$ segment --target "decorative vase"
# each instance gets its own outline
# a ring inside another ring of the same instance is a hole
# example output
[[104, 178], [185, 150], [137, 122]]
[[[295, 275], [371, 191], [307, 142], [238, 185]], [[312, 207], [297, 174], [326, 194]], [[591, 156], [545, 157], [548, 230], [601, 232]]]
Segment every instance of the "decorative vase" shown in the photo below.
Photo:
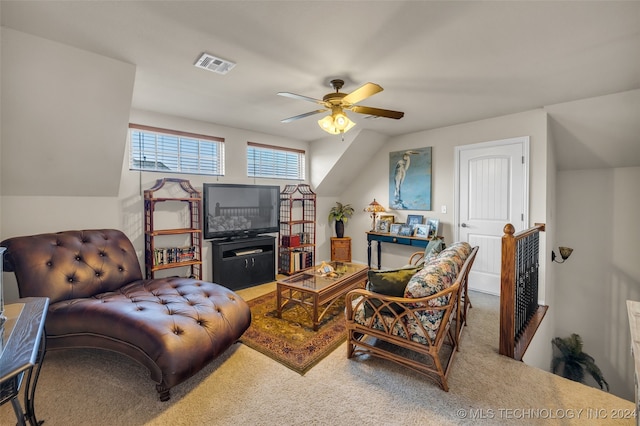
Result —
[[343, 238], [344, 236], [344, 222], [341, 220], [336, 220], [335, 225], [336, 236], [339, 238]]

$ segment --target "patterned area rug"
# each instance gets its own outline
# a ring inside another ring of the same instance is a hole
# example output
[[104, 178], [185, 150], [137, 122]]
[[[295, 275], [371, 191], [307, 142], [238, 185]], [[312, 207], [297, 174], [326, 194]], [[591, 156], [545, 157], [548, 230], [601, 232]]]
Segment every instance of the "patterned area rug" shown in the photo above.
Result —
[[320, 323], [318, 331], [313, 331], [311, 316], [300, 305], [288, 303], [283, 310], [282, 319], [276, 317], [276, 291], [248, 301], [252, 315], [252, 324], [240, 339], [243, 344], [268, 356], [304, 376], [304, 374], [346, 340], [346, 328], [344, 312], [344, 297], [336, 302], [325, 315]]

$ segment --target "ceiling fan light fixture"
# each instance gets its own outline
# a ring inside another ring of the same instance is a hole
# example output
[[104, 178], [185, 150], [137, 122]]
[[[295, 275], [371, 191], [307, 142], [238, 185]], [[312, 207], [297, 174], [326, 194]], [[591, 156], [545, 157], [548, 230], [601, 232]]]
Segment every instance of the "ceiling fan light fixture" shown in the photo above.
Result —
[[341, 131], [344, 131], [347, 126], [349, 121], [350, 121], [346, 115], [342, 113], [337, 113], [333, 115], [333, 120], [336, 128]]
[[346, 114], [341, 111], [333, 114], [333, 118], [334, 124], [336, 128], [339, 132], [344, 133], [348, 131], [356, 125], [356, 123], [350, 120]]
[[317, 121], [320, 128], [333, 135], [342, 133], [344, 138], [344, 133], [348, 131], [356, 125], [346, 114], [344, 110], [369, 116], [384, 117], [399, 119], [405, 116], [403, 112], [357, 105], [361, 101], [383, 90], [379, 85], [372, 83], [367, 83], [348, 94], [338, 91], [344, 86], [344, 80], [338, 79], [331, 79], [331, 85], [336, 91], [327, 94], [321, 99], [317, 99], [288, 92], [278, 92], [278, 95], [308, 101], [319, 105], [324, 109], [320, 109], [281, 120], [281, 122], [286, 123], [330, 110], [331, 114]]
[[324, 118], [318, 121], [319, 126], [325, 131], [333, 135], [346, 132], [355, 126], [356, 123], [350, 120], [344, 113], [340, 111], [341, 112], [335, 112], [330, 115], [325, 116]]
[[318, 120], [318, 123], [321, 128], [325, 131], [331, 134], [338, 134], [339, 132], [336, 128], [334, 124], [334, 120], [332, 116], [328, 115], [322, 119]]

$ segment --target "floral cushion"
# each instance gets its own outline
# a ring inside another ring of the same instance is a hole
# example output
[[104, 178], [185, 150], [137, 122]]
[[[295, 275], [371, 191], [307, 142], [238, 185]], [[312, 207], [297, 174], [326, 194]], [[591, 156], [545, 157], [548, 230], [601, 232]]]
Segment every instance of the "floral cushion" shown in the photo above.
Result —
[[[435, 341], [437, 333], [442, 321], [443, 314], [443, 310], [425, 310], [423, 311], [416, 311], [416, 315], [419, 321], [416, 321], [416, 317], [407, 317], [405, 321], [408, 329], [411, 340], [423, 344], [433, 344]], [[449, 296], [442, 301], [444, 306], [449, 302]], [[423, 331], [423, 327], [427, 334], [427, 336]], [[426, 341], [428, 335], [429, 342]]]
[[437, 259], [446, 258], [452, 259], [459, 265], [457, 266], [461, 268], [467, 258], [471, 254], [472, 248], [470, 244], [466, 242], [456, 242], [441, 252], [437, 257]]
[[451, 259], [447, 257], [441, 258], [439, 257], [432, 261], [414, 275], [409, 281], [405, 289], [404, 297], [409, 298], [418, 298], [427, 297], [437, 293], [450, 286], [455, 282], [459, 268], [458, 264], [455, 259]]
[[[405, 297], [412, 298], [428, 297], [450, 287], [455, 281], [464, 262], [472, 250], [470, 245], [465, 242], [459, 242], [451, 245], [441, 252], [436, 258], [432, 260], [410, 280], [405, 291]], [[418, 324], [415, 317], [407, 317], [406, 321], [411, 339], [417, 342], [426, 344], [427, 337], [423, 331], [422, 326], [426, 331], [429, 339], [433, 342], [435, 338], [443, 316], [443, 310], [426, 309], [422, 311], [417, 311], [416, 315], [420, 324]], [[449, 295], [429, 300], [426, 306], [422, 303], [413, 304], [413, 307], [442, 307], [449, 303], [450, 296]]]
[[392, 330], [390, 334], [406, 339], [407, 337], [402, 324], [398, 322], [393, 323], [396, 317], [392, 315], [384, 315], [386, 314], [372, 316], [369, 312], [373, 312], [373, 308], [367, 304], [372, 300], [370, 299], [358, 305], [363, 298], [360, 297], [353, 300], [352, 304], [354, 311], [354, 321], [367, 327], [383, 331], [388, 333], [388, 330]]

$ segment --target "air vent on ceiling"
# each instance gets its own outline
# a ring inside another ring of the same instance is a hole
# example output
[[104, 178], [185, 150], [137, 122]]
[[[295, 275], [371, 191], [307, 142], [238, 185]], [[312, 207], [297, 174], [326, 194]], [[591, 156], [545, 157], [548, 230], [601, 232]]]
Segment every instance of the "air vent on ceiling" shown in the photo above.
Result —
[[225, 74], [233, 68], [236, 64], [232, 62], [216, 57], [207, 53], [203, 53], [201, 57], [197, 61], [194, 65], [199, 68], [205, 69], [211, 71], [221, 74]]

